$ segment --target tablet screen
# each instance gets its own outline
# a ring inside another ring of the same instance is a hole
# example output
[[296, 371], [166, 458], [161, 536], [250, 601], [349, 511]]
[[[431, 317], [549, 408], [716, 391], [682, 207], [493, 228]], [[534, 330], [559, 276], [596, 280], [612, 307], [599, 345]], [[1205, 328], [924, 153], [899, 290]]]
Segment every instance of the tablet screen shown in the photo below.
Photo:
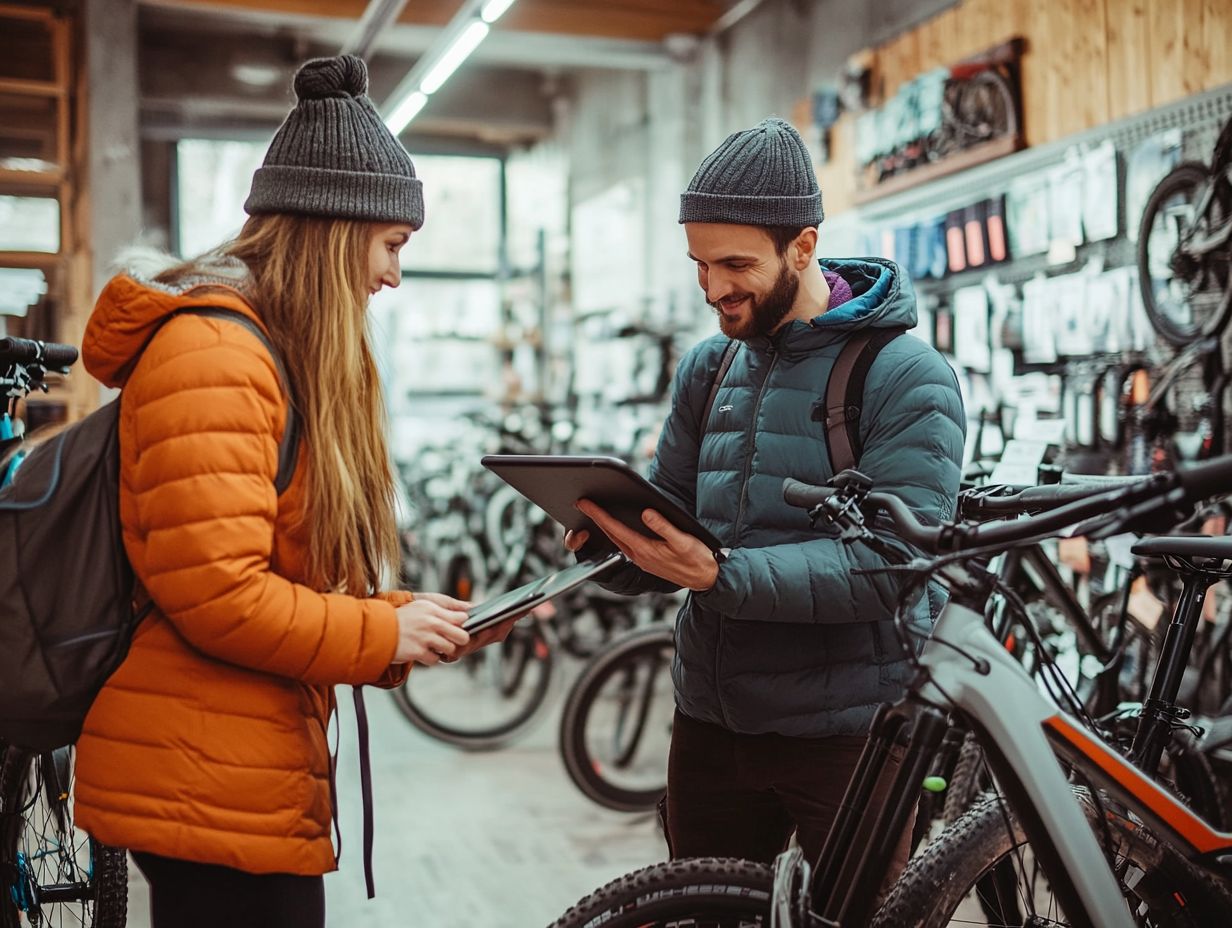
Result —
[[649, 537], [658, 537], [642, 523], [641, 515], [647, 509], [656, 510], [678, 529], [700, 540], [714, 551], [720, 550], [722, 543], [689, 512], [617, 458], [600, 456], [544, 455], [488, 455], [481, 460], [484, 465], [545, 511], [567, 529], [598, 530], [576, 507], [577, 500], [584, 498], [591, 500], [627, 526]]
[[471, 608], [468, 618], [462, 627], [469, 633], [474, 633], [534, 607], [572, 589], [623, 561], [623, 555], [616, 553], [594, 560], [582, 561], [490, 599]]

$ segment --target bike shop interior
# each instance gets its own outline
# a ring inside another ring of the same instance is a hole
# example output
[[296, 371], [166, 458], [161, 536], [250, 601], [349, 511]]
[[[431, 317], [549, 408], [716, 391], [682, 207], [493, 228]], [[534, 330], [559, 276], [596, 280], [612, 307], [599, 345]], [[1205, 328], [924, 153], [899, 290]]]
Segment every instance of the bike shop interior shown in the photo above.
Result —
[[[678, 214], [693, 171], [732, 134], [779, 116], [800, 134], [822, 195], [817, 255], [888, 260], [915, 295], [914, 337], [952, 369], [965, 413], [962, 491], [1059, 483], [1076, 475], [1146, 477], [1231, 453], [1232, 292], [1232, 4], [1216, 0], [0, 0], [0, 368], [9, 401], [0, 432], [0, 481], [12, 477], [29, 436], [79, 421], [115, 396], [82, 366], [29, 365], [8, 349], [23, 339], [80, 347], [98, 294], [134, 245], [188, 259], [237, 234], [253, 175], [292, 105], [292, 77], [304, 60], [350, 53], [367, 61], [370, 102], [413, 159], [428, 219], [402, 252], [401, 285], [371, 296], [367, 319], [388, 417], [404, 587], [481, 602], [573, 565], [561, 524], [481, 463], [484, 455], [611, 455], [646, 476], [672, 405], [677, 363], [718, 329]], [[348, 851], [325, 879], [328, 925], [547, 925], [601, 884], [669, 856], [656, 806], [666, 787], [675, 698], [675, 624], [684, 592], [614, 593], [588, 581], [540, 604], [500, 642], [452, 664], [414, 669], [403, 686], [369, 695], [377, 898], [365, 899], [359, 769], [350, 696], [338, 699], [337, 813]], [[1177, 572], [1131, 551], [1140, 533], [1040, 539], [999, 566], [1026, 603], [1036, 641], [1084, 699], [1114, 656], [1120, 663], [1108, 713], [1143, 704], [1183, 585]], [[149, 893], [138, 867], [127, 864], [127, 911], [109, 915], [94, 877], [100, 848], [73, 824], [71, 745], [0, 774], [0, 924], [149, 925]], [[1232, 830], [1232, 599], [1220, 582], [1207, 589], [1178, 697], [1194, 740], [1172, 759], [1173, 783], [1217, 829]], [[916, 833], [922, 848], [989, 783], [946, 770], [951, 789]], [[1183, 527], [1189, 534], [1228, 535], [1228, 507], [1214, 501]], [[53, 802], [48, 777], [68, 784]]]

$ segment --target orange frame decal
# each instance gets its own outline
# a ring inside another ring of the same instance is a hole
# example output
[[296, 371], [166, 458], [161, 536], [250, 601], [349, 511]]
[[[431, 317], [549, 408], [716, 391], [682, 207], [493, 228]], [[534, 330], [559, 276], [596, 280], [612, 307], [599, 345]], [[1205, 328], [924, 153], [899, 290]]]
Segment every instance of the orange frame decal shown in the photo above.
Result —
[[1071, 723], [1061, 715], [1053, 715], [1044, 721], [1045, 731], [1097, 766], [1104, 775], [1121, 786], [1156, 817], [1201, 854], [1232, 850], [1232, 833], [1223, 833], [1213, 829], [1140, 771], [1121, 757], [1084, 729]]

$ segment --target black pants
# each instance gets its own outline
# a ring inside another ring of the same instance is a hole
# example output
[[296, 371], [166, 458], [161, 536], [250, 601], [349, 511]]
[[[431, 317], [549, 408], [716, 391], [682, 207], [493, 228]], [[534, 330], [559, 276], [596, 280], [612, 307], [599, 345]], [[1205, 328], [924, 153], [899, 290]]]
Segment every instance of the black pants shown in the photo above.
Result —
[[[807, 859], [815, 862], [837, 814], [842, 797], [867, 739], [863, 736], [839, 736], [824, 738], [796, 738], [773, 734], [743, 735], [692, 719], [676, 711], [669, 760], [665, 823], [672, 858], [712, 856], [739, 858], [770, 863], [786, 846], [794, 830]], [[897, 878], [910, 856], [910, 821], [895, 853], [890, 878]], [[871, 804], [877, 806], [889, 791], [890, 772], [898, 769], [898, 758], [892, 752], [890, 766], [873, 793]]]
[[286, 874], [253, 874], [230, 868], [163, 857], [142, 852], [133, 852], [132, 856], [150, 886], [152, 928], [325, 928], [325, 898], [323, 877]]

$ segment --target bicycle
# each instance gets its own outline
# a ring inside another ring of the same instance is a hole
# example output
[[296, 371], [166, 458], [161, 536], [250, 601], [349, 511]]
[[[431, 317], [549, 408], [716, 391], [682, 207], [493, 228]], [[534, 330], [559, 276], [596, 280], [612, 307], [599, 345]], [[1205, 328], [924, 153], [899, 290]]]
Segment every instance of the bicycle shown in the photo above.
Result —
[[[73, 750], [70, 745], [35, 754], [0, 742], [0, 928], [69, 923], [98, 928], [123, 928], [127, 913], [127, 866], [125, 850], [104, 845], [76, 827], [73, 817]], [[24, 431], [17, 416], [18, 402], [35, 390], [48, 390], [48, 374], [66, 374], [78, 355], [73, 346], [4, 336], [0, 341], [0, 387], [7, 400], [0, 435], [0, 485], [10, 480], [26, 451]]]
[[668, 750], [674, 706], [673, 686], [668, 671], [675, 652], [673, 628], [663, 623], [630, 631], [607, 646], [590, 661], [576, 679], [565, 700], [560, 726], [559, 750], [568, 776], [584, 795], [601, 806], [620, 812], [645, 812], [653, 810], [666, 790]]
[[[1003, 853], [1022, 859], [1018, 835], [1028, 842], [1070, 924], [1117, 927], [1134, 924], [1126, 899], [1162, 924], [1205, 925], [1222, 923], [1232, 909], [1232, 895], [1205, 867], [1232, 873], [1232, 833], [1216, 832], [1080, 721], [1051, 701], [985, 626], [986, 605], [999, 584], [980, 560], [1017, 545], [1035, 542], [1077, 525], [1088, 536], [1180, 522], [1177, 510], [1232, 487], [1232, 458], [1226, 457], [1110, 490], [1090, 487], [1045, 487], [1023, 492], [1019, 500], [1041, 514], [1006, 524], [924, 526], [895, 496], [871, 492], [871, 482], [847, 473], [835, 478], [841, 489], [785, 482], [786, 500], [832, 522], [845, 542], [871, 545], [908, 581], [901, 601], [907, 601], [922, 581], [937, 575], [952, 592], [931, 633], [898, 622], [900, 645], [918, 669], [902, 701], [881, 709], [816, 866], [810, 867], [799, 848], [788, 849], [771, 868], [750, 862], [706, 859], [669, 862], [631, 874], [579, 902], [555, 923], [556, 928], [601, 924], [613, 928], [672, 924], [814, 926], [945, 924], [955, 906], [1000, 859], [952, 873], [926, 869], [941, 856], [932, 846], [913, 862], [880, 911], [872, 918], [899, 836], [904, 832], [934, 755], [953, 726], [975, 731], [1014, 818], [999, 795], [959, 822], [994, 813], [1010, 838]], [[1175, 659], [1185, 651], [1184, 635], [1171, 636], [1155, 677], [1157, 701], [1140, 723], [1134, 750], [1137, 761], [1150, 768], [1162, 732], [1170, 735]], [[867, 808], [891, 749], [905, 734], [906, 752], [884, 806]], [[1152, 542], [1156, 553], [1186, 557], [1171, 538]], [[1182, 630], [1194, 625], [1196, 610], [1177, 609]], [[1208, 540], [1206, 550], [1232, 557], [1223, 539]], [[1057, 924], [1034, 911], [1030, 925]], [[872, 519], [887, 530], [885, 539], [870, 530]], [[913, 559], [912, 551], [930, 552], [933, 560]], [[927, 639], [917, 658], [913, 639]]]
[[1180, 163], [1156, 185], [1148, 200], [1141, 221], [1138, 242], [1139, 283], [1146, 311], [1156, 330], [1173, 345], [1180, 346], [1217, 334], [1226, 325], [1232, 301], [1232, 119], [1223, 126], [1214, 147], [1210, 166], [1194, 160]]

